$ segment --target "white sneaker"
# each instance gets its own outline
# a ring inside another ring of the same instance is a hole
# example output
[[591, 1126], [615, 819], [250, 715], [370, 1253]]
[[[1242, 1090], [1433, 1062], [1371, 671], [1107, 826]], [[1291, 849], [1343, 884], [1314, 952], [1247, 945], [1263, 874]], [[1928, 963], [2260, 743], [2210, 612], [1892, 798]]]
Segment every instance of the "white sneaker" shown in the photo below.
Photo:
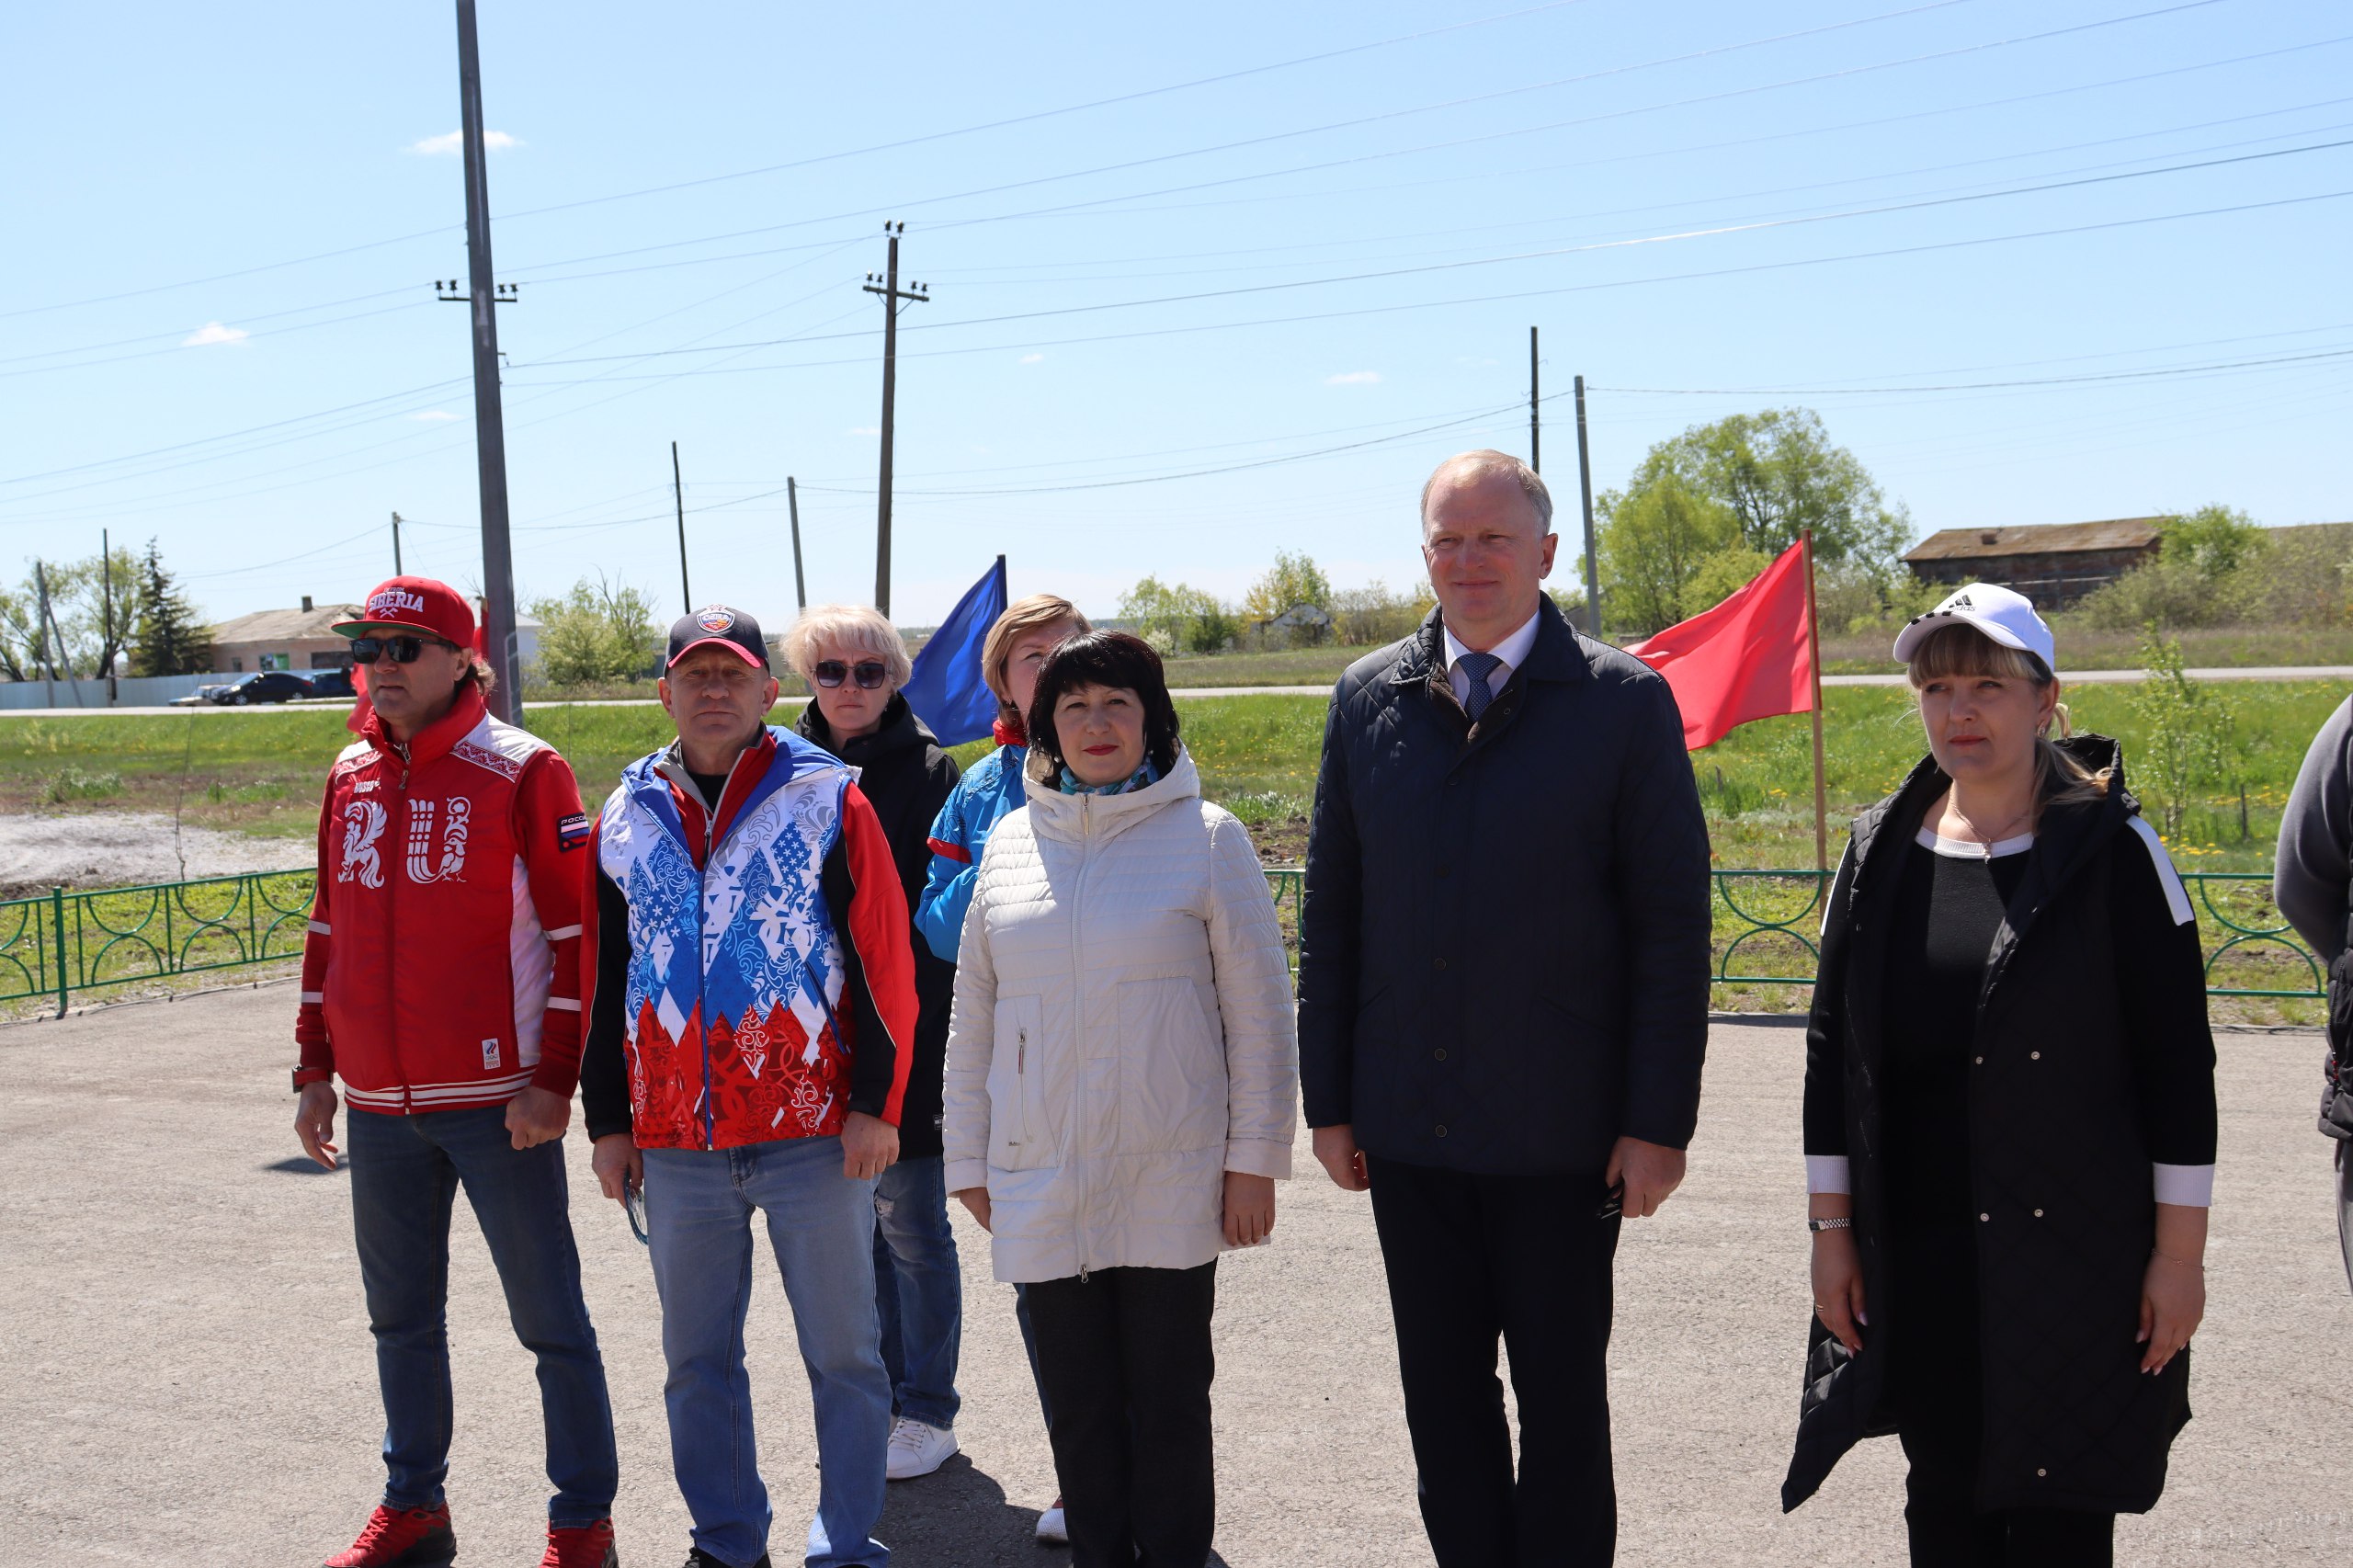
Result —
[[1051, 1506], [1040, 1513], [1036, 1528], [1036, 1539], [1039, 1544], [1051, 1546], [1065, 1546], [1070, 1543], [1063, 1498], [1058, 1495]]
[[886, 1478], [890, 1481], [904, 1481], [931, 1474], [960, 1450], [953, 1430], [942, 1430], [904, 1416], [896, 1420], [887, 1446]]

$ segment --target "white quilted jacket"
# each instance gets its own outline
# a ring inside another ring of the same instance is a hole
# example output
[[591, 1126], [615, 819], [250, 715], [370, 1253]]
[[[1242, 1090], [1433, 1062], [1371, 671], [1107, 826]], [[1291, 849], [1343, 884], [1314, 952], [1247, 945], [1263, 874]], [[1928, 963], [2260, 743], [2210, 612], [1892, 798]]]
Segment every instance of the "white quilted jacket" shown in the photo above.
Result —
[[1065, 796], [1032, 777], [1026, 807], [1002, 819], [987, 840], [961, 938], [946, 1071], [944, 1135], [948, 1189], [986, 1187], [992, 1202], [994, 1275], [1003, 1282], [1036, 1282], [1111, 1267], [1193, 1267], [1219, 1256], [1224, 1171], [1287, 1178], [1295, 1122], [1296, 1032], [1290, 984], [1272, 898], [1246, 829], [1226, 811], [1199, 800], [1197, 768], [1182, 751], [1167, 777], [1132, 794]]

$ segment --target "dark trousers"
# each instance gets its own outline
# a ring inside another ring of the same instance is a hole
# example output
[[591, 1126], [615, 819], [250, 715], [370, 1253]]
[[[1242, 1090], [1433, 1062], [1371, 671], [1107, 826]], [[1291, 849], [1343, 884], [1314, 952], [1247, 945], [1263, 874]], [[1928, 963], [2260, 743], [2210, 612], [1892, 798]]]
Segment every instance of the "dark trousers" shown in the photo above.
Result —
[[2338, 1141], [2336, 1145], [2336, 1191], [2341, 1253], [2345, 1263], [2349, 1286], [2353, 1286], [2353, 1141]]
[[[1611, 1563], [1617, 1539], [1605, 1361], [1612, 1314], [1612, 1265], [1621, 1221], [1598, 1212], [1607, 1193], [1599, 1176], [1480, 1176], [1370, 1158], [1371, 1203], [1386, 1269], [1423, 1518], [1438, 1568], [1583, 1568]], [[1518, 1471], [1496, 1371], [1498, 1340], [1506, 1347], [1520, 1420]]]
[[1980, 1512], [1975, 1499], [1982, 1423], [1981, 1361], [1974, 1236], [1964, 1223], [1900, 1226], [1893, 1256], [1891, 1369], [1900, 1439], [1908, 1463], [1905, 1516], [1914, 1568], [2106, 1568], [2112, 1563], [2113, 1514], [2043, 1507]]
[[1214, 1262], [1187, 1270], [1120, 1267], [1027, 1286], [1025, 1294], [1037, 1341], [1038, 1367], [1051, 1410], [1049, 1431], [1071, 1540], [1074, 1568], [1202, 1568], [1211, 1549], [1214, 1520], [1213, 1449], [1210, 1392], [1215, 1369], [1211, 1336], [1215, 1270]]

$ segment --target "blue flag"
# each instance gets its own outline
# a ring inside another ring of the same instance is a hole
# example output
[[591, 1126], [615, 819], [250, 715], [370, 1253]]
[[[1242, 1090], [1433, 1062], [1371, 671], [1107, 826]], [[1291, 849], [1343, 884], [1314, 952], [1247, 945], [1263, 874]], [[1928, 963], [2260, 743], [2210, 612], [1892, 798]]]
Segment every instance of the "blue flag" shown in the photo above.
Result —
[[1007, 606], [1005, 557], [999, 554], [991, 569], [966, 593], [915, 659], [904, 693], [911, 708], [946, 748], [990, 736], [999, 706], [983, 677], [983, 649], [987, 633]]

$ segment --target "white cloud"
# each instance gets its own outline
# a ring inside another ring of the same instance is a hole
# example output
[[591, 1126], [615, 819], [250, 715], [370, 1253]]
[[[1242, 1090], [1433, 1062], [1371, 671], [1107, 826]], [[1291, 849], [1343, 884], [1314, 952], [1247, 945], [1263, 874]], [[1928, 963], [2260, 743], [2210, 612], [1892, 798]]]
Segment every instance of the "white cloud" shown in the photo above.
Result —
[[440, 410], [428, 410], [409, 415], [409, 418], [415, 421], [438, 423], [456, 420], [459, 416], [453, 413]]
[[209, 323], [183, 340], [181, 347], [199, 347], [242, 343], [251, 335], [244, 329], [227, 326], [217, 321]]
[[1021, 357], [1018, 362], [1026, 365], [1042, 362], [1047, 357], [1041, 352], [1034, 352]]
[[[462, 131], [453, 131], [445, 134], [424, 138], [409, 145], [407, 152], [422, 155], [457, 155], [462, 149]], [[491, 152], [510, 150], [522, 144], [517, 138], [501, 131], [487, 131], [483, 137], [484, 147]]]
[[880, 426], [851, 427], [847, 433], [854, 436], [869, 436], [879, 437], [881, 433]]
[[1379, 372], [1371, 370], [1360, 370], [1348, 372], [1336, 373], [1325, 378], [1324, 384], [1332, 386], [1379, 384], [1382, 379]]

